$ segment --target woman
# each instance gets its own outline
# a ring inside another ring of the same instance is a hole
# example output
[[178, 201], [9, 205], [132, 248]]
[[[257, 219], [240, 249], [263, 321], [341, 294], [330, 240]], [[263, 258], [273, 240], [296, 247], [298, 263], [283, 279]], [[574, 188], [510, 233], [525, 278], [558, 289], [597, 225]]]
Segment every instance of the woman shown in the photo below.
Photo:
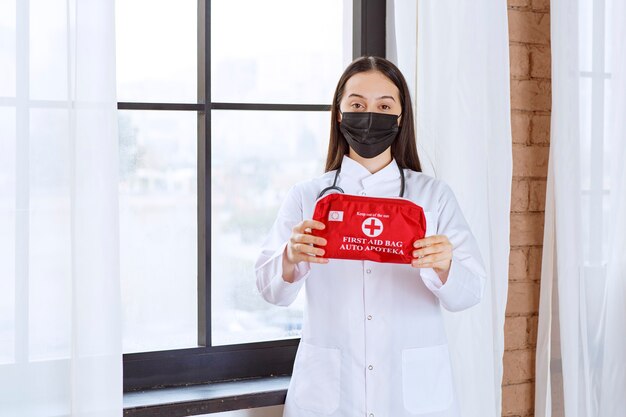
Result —
[[[412, 108], [407, 84], [399, 70], [386, 59], [363, 56], [350, 64], [338, 82], [331, 108], [331, 130], [325, 175], [294, 185], [284, 201], [256, 264], [257, 288], [269, 303], [286, 306], [293, 302], [302, 286], [306, 286], [306, 303], [302, 335], [284, 408], [284, 416], [370, 416], [399, 417], [404, 416], [459, 417], [460, 413], [453, 384], [446, 336], [439, 303], [449, 311], [460, 311], [476, 304], [481, 300], [486, 275], [476, 242], [449, 187], [441, 181], [421, 173], [416, 147]], [[412, 264], [394, 264], [324, 258], [325, 239], [311, 235], [312, 230], [326, 228], [323, 223], [311, 220], [316, 200], [321, 192], [335, 182], [345, 193], [380, 197], [403, 196], [424, 208], [427, 224], [426, 237], [415, 242]]]

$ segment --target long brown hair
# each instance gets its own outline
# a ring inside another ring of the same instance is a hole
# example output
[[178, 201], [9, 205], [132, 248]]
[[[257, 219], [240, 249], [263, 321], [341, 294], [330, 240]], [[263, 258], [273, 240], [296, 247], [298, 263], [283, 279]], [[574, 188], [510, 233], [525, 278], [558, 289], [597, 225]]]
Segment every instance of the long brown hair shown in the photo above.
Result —
[[338, 114], [346, 83], [352, 76], [358, 73], [372, 71], [378, 71], [387, 77], [399, 89], [402, 111], [402, 119], [399, 129], [398, 135], [392, 144], [391, 149], [392, 155], [399, 167], [421, 172], [421, 166], [417, 152], [413, 113], [409, 90], [406, 81], [398, 68], [391, 62], [383, 58], [371, 56], [363, 56], [353, 61], [345, 70], [338, 82], [331, 106], [331, 124], [329, 144], [326, 163], [325, 172], [331, 171], [339, 168], [344, 155], [349, 154], [349, 145], [339, 130]]

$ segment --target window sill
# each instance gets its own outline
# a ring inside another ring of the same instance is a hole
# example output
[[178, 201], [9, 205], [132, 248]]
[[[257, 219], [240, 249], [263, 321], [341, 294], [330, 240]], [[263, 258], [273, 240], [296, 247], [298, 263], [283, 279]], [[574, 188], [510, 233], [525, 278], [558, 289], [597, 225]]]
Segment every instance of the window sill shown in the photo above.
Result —
[[145, 416], [168, 417], [181, 417], [277, 405], [283, 404], [290, 380], [290, 376], [283, 376], [198, 385], [131, 392], [124, 393], [123, 399], [124, 409], [124, 416], [141, 417]]

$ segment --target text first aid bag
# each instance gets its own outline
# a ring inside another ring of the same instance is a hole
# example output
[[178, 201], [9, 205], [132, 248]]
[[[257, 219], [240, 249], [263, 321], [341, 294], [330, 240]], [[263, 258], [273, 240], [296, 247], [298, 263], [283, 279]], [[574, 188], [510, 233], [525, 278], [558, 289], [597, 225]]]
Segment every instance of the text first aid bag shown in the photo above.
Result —
[[335, 193], [324, 196], [317, 201], [312, 219], [322, 222], [327, 226], [324, 230], [312, 230], [313, 235], [322, 237], [327, 240], [324, 257], [339, 259], [364, 260], [386, 263], [398, 263], [407, 264], [412, 262], [413, 243], [426, 235], [426, 221], [423, 208], [408, 200], [401, 198], [377, 198]]

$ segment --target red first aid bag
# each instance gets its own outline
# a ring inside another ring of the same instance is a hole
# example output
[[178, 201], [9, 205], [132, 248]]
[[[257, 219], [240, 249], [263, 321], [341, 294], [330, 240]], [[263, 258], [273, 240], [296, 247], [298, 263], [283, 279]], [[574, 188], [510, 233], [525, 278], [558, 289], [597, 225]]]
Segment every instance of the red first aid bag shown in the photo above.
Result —
[[385, 198], [367, 197], [336, 193], [324, 196], [317, 201], [312, 218], [327, 225], [324, 230], [312, 230], [312, 234], [327, 239], [324, 258], [363, 260], [387, 263], [412, 263], [413, 242], [426, 236], [426, 221], [423, 208], [408, 200], [401, 198]]

